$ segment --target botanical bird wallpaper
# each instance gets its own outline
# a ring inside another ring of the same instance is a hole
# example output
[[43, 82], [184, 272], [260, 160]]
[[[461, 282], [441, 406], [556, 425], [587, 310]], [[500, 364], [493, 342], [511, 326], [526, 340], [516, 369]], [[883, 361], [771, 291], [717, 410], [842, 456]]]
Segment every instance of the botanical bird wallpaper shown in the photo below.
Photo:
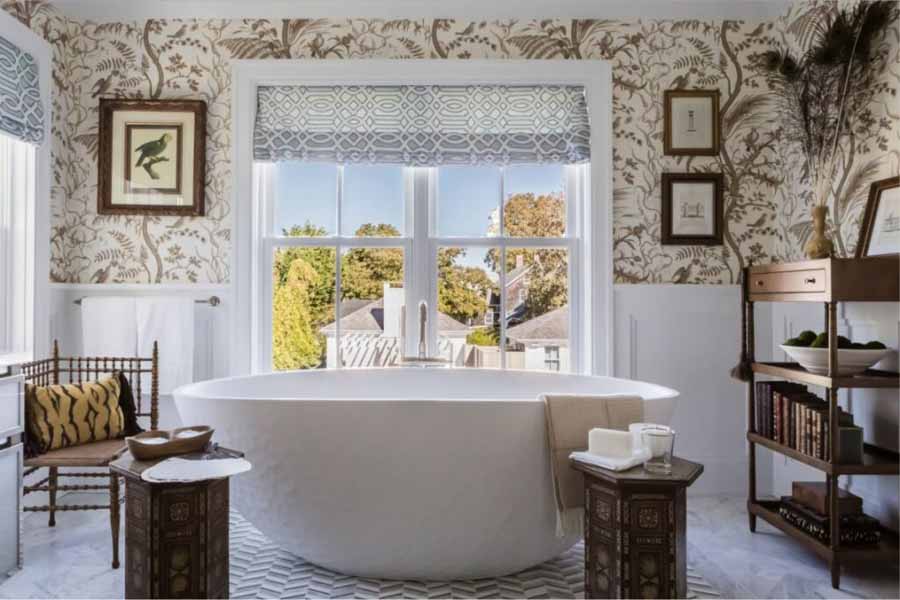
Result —
[[[164, 20], [101, 23], [68, 19], [42, 0], [5, 1], [4, 8], [49, 41], [54, 50], [52, 235], [51, 240], [51, 279], [60, 283], [228, 283], [231, 248], [230, 61], [237, 58], [313, 58], [327, 60], [376, 58], [608, 60], [613, 65], [614, 205], [614, 270], [616, 283], [736, 283], [746, 263], [799, 258], [809, 227], [810, 192], [799, 182], [800, 161], [774, 115], [761, 56], [784, 42], [802, 47], [834, 3], [798, 2], [782, 18], [764, 22], [688, 20], [463, 20], [306, 19]], [[143, 216], [100, 216], [96, 214], [98, 97], [204, 99], [208, 106], [206, 216], [199, 218]], [[895, 96], [900, 83], [900, 41], [896, 29], [879, 47], [884, 57], [883, 87], [842, 157], [835, 226], [840, 251], [850, 254], [870, 182], [897, 172], [900, 161], [900, 116]], [[661, 172], [722, 171], [725, 179], [725, 222], [723, 247], [661, 246]], [[663, 155], [663, 91], [678, 88], [718, 89], [721, 93], [722, 147], [719, 157], [671, 157]]]

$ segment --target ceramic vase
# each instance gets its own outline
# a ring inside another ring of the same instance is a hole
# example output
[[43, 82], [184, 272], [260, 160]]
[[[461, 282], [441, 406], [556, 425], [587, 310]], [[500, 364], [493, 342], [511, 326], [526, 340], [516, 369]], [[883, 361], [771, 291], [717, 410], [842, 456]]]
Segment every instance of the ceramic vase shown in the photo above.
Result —
[[825, 234], [826, 226], [826, 219], [828, 211], [828, 207], [824, 205], [818, 205], [812, 208], [813, 230], [811, 235], [804, 248], [804, 251], [808, 259], [818, 259], [831, 257], [833, 253], [833, 241]]

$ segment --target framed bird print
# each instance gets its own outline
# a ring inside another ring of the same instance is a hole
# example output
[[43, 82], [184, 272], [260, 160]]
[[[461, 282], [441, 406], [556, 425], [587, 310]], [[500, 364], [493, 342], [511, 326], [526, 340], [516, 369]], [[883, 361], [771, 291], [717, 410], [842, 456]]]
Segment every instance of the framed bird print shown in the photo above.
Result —
[[98, 213], [126, 215], [147, 214], [185, 216], [202, 216], [204, 212], [205, 151], [206, 137], [206, 103], [201, 100], [142, 100], [100, 99], [98, 179]]
[[710, 155], [714, 156], [719, 154], [720, 138], [719, 90], [678, 90], [664, 91], [664, 154], [695, 156]]

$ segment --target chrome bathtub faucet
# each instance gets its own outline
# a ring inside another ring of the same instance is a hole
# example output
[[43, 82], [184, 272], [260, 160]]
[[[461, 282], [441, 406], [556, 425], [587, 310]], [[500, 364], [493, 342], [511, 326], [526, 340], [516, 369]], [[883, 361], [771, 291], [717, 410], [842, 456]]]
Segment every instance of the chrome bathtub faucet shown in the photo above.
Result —
[[424, 301], [420, 301], [419, 306], [419, 330], [418, 353], [418, 358], [423, 359], [427, 358], [426, 326], [427, 320], [427, 303]]

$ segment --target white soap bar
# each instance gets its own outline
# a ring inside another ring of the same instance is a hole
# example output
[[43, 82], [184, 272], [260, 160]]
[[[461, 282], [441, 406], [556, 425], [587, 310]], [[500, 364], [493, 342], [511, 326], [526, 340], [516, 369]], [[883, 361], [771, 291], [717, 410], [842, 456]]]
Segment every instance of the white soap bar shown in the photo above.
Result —
[[200, 435], [205, 432], [193, 430], [184, 430], [186, 431], [181, 431], [177, 434], [176, 438], [190, 438], [195, 436]]
[[629, 432], [608, 429], [596, 428], [589, 431], [588, 452], [595, 455], [600, 455], [612, 458], [624, 458], [631, 457], [633, 453], [633, 435]]
[[159, 437], [149, 437], [145, 438], [136, 438], [136, 441], [141, 444], [152, 445], [156, 445], [165, 443], [169, 441], [167, 438]]

